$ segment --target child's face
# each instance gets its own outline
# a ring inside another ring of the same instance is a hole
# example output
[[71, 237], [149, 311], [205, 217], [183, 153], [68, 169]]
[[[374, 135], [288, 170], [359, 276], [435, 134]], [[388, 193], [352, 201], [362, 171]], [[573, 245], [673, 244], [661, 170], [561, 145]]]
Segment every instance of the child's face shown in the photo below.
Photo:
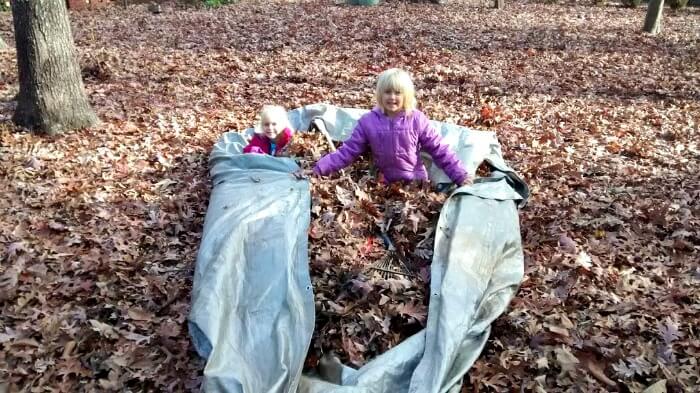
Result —
[[272, 119], [264, 117], [261, 122], [263, 134], [271, 139], [275, 139], [282, 130], [282, 124], [278, 123], [276, 119]]
[[402, 92], [393, 89], [389, 89], [383, 92], [381, 97], [382, 101], [382, 106], [387, 115], [394, 115], [403, 109], [404, 96]]

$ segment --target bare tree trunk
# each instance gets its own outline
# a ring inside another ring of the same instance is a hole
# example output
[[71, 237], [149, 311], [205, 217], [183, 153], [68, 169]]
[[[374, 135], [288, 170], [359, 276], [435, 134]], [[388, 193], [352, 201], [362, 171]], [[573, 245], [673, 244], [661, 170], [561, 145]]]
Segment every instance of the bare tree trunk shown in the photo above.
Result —
[[494, 8], [497, 9], [503, 9], [504, 7], [504, 0], [494, 0]]
[[650, 0], [648, 6], [647, 12], [644, 24], [644, 31], [648, 32], [652, 34], [658, 34], [661, 30], [662, 12], [663, 10], [664, 0]]
[[87, 100], [75, 51], [65, 0], [13, 0], [12, 7], [17, 52], [18, 72], [20, 87], [17, 106], [13, 119], [16, 124], [36, 131], [54, 134], [66, 129], [89, 127], [98, 121]]
[[8, 47], [7, 45], [2, 38], [1, 36], [0, 38], [0, 50], [4, 50], [9, 48]]

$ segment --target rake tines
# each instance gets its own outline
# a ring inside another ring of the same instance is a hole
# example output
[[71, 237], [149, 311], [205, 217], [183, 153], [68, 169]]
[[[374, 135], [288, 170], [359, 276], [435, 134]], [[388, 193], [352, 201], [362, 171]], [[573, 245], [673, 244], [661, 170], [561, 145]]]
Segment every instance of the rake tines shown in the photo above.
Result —
[[369, 267], [369, 270], [377, 272], [382, 278], [387, 279], [395, 275], [399, 275], [407, 277], [415, 277], [408, 268], [404, 262], [397, 258], [395, 254], [393, 255], [388, 255]]
[[368, 270], [377, 272], [382, 278], [387, 279], [395, 275], [399, 275], [407, 277], [412, 277], [414, 276], [408, 267], [397, 253], [392, 241], [386, 233], [382, 231], [379, 235], [382, 239], [388, 252], [388, 254], [377, 262], [371, 265]]

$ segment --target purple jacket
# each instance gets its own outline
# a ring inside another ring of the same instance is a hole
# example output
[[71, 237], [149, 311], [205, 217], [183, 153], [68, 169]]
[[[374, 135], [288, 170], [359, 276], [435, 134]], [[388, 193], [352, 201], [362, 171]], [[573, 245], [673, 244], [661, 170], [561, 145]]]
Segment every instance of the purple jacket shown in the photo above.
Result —
[[314, 172], [319, 175], [328, 175], [349, 165], [369, 148], [372, 152], [375, 164], [388, 182], [404, 180], [427, 180], [427, 173], [420, 156], [421, 149], [432, 155], [433, 161], [450, 177], [453, 182], [459, 185], [467, 178], [468, 174], [455, 154], [447, 144], [442, 143], [441, 137], [430, 124], [428, 119], [421, 111], [413, 110], [409, 116], [402, 112], [391, 118], [387, 117], [380, 108], [375, 107], [372, 111], [362, 116], [355, 127], [349, 139], [335, 152], [322, 157], [315, 166]]

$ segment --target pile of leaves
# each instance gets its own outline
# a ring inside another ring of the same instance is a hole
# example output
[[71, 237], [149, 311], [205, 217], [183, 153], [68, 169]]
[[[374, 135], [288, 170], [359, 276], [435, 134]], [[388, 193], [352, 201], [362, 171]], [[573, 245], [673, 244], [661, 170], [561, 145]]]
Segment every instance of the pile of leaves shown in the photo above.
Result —
[[[340, 106], [371, 109], [376, 74], [395, 65], [412, 73], [421, 108], [429, 118], [496, 132], [507, 162], [522, 175], [531, 188], [530, 204], [520, 212], [526, 278], [506, 314], [495, 320], [486, 348], [465, 378], [465, 392], [547, 391], [642, 391], [653, 384], [663, 384], [671, 392], [691, 391], [700, 385], [700, 46], [697, 45], [698, 8], [664, 13], [664, 31], [656, 37], [641, 33], [645, 9], [513, 1], [503, 10], [492, 10], [469, 1], [451, 0], [442, 6], [425, 3], [389, 2], [375, 7], [336, 6], [333, 1], [249, 1], [214, 9], [185, 9], [173, 3], [163, 2], [161, 14], [152, 14], [145, 4], [71, 13], [71, 25], [90, 102], [102, 123], [91, 129], [70, 131], [52, 139], [18, 130], [10, 121], [19, 89], [10, 13], [0, 13], [0, 35], [11, 48], [0, 51], [0, 391], [191, 391], [199, 387], [204, 362], [193, 352], [186, 325], [192, 276], [211, 184], [207, 181], [207, 154], [223, 132], [249, 128], [263, 104], [276, 103], [291, 109], [322, 101]], [[338, 287], [318, 309], [337, 312], [359, 299], [347, 278], [368, 282], [374, 294], [399, 297], [410, 289], [418, 292], [423, 284], [391, 293], [360, 268], [339, 273]], [[358, 212], [364, 234], [351, 237], [366, 240], [370, 236], [378, 259], [384, 252], [374, 230], [385, 209], [378, 200], [372, 199], [381, 216]], [[407, 334], [420, 325], [406, 314], [392, 314], [389, 335], [381, 327], [366, 330], [386, 336]], [[340, 316], [324, 316], [336, 326], [335, 341], [314, 348], [343, 348]], [[390, 232], [396, 242], [416, 234], [410, 229]], [[348, 182], [339, 184], [361, 207], [355, 188]], [[356, 343], [370, 346], [384, 341], [362, 337]], [[360, 186], [365, 173], [345, 172]], [[370, 355], [353, 345], [357, 362]], [[335, 184], [317, 195], [336, 197]], [[346, 235], [331, 239], [340, 248]], [[380, 192], [359, 188], [372, 198]]]
[[[307, 367], [315, 367], [323, 353], [336, 353], [342, 361], [358, 366], [391, 348], [419, 330], [425, 325], [427, 310], [426, 288], [429, 283], [429, 268], [434, 240], [434, 230], [445, 195], [432, 191], [427, 183], [385, 184], [377, 180], [369, 157], [364, 157], [332, 178], [312, 178], [312, 219], [309, 232], [310, 268], [316, 303], [316, 326], [306, 364]], [[317, 133], [297, 133], [287, 150], [288, 154], [298, 160], [302, 167], [310, 168], [324, 153], [330, 151], [329, 141]]]

